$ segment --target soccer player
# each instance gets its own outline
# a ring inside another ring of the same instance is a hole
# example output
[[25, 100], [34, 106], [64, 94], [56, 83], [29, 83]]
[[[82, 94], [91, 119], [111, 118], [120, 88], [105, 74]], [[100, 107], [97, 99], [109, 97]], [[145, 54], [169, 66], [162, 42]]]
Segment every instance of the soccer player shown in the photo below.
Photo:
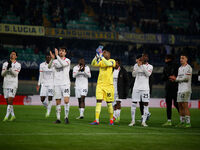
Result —
[[3, 78], [4, 76], [3, 84], [3, 88], [4, 98], [6, 99], [7, 105], [7, 112], [5, 117], [3, 121], [5, 122], [7, 121], [11, 113], [11, 116], [10, 121], [14, 121], [16, 118], [14, 112], [13, 104], [13, 100], [16, 94], [18, 86], [18, 75], [21, 69], [21, 64], [16, 61], [17, 57], [17, 53], [14, 51], [13, 50], [10, 54], [10, 59], [6, 62], [3, 63], [2, 71], [1, 74]]
[[[51, 59], [51, 58], [50, 54], [46, 54], [46, 61], [40, 64], [40, 66], [39, 71], [40, 71], [39, 75], [39, 79], [38, 84], [36, 88], [37, 92], [38, 92], [40, 88], [40, 95], [40, 96], [42, 104], [47, 108], [47, 111], [45, 116], [47, 117], [45, 118], [48, 118], [50, 114], [52, 105], [52, 99], [54, 92], [53, 94], [54, 90], [53, 77], [53, 70], [52, 68], [48, 68], [48, 65]], [[47, 96], [48, 98], [48, 105], [47, 102], [45, 100]], [[41, 86], [41, 90], [40, 87], [40, 85]]]
[[51, 60], [48, 66], [49, 68], [53, 67], [54, 69], [54, 86], [55, 90], [54, 97], [56, 100], [56, 111], [57, 121], [56, 119], [55, 123], [61, 123], [60, 119], [61, 107], [61, 99], [64, 98], [64, 102], [65, 118], [65, 123], [68, 124], [69, 122], [68, 116], [69, 114], [69, 106], [70, 88], [70, 76], [69, 78], [70, 65], [71, 61], [67, 58], [65, 57], [67, 53], [67, 52], [66, 48], [63, 47], [59, 49], [59, 52], [55, 47], [55, 55], [50, 51]]
[[173, 81], [178, 82], [178, 87], [177, 100], [179, 108], [180, 119], [180, 123], [176, 126], [179, 127], [187, 127], [185, 128], [191, 127], [190, 118], [190, 112], [188, 107], [188, 103], [190, 99], [191, 95], [191, 86], [192, 74], [192, 70], [191, 66], [187, 63], [188, 59], [188, 56], [184, 54], [183, 53], [180, 57], [180, 61], [181, 65], [179, 68], [178, 72], [178, 76], [177, 77], [173, 75], [168, 78], [172, 80]]
[[132, 103], [131, 110], [132, 120], [129, 126], [134, 126], [135, 124], [135, 120], [136, 106], [137, 102], [138, 102], [142, 101], [144, 105], [144, 109], [142, 118], [142, 122], [141, 125], [145, 127], [147, 127], [146, 120], [148, 116], [149, 112], [149, 108], [148, 105], [150, 96], [149, 87], [149, 77], [152, 73], [153, 69], [153, 66], [145, 62], [145, 61], [144, 57], [141, 57], [141, 58], [137, 60], [137, 62], [134, 66], [134, 68], [132, 74], [133, 77], [136, 77], [135, 82], [133, 87], [132, 98]]
[[75, 83], [75, 94], [77, 99], [78, 97], [79, 106], [80, 116], [75, 119], [82, 119], [84, 118], [85, 102], [85, 97], [87, 96], [88, 90], [88, 78], [92, 77], [91, 76], [91, 74], [89, 66], [85, 65], [85, 61], [84, 58], [80, 58], [78, 64], [79, 65], [76, 65], [73, 69], [73, 78], [76, 78]]
[[129, 90], [129, 79], [128, 74], [124, 67], [121, 65], [121, 61], [119, 59], [115, 59], [116, 65], [114, 69], [113, 75], [114, 91], [114, 104], [113, 102], [114, 110], [114, 119], [116, 119], [115, 122], [119, 122], [120, 120], [121, 104], [121, 102], [122, 100], [127, 98]]
[[113, 108], [112, 103], [114, 100], [114, 95], [113, 76], [113, 69], [115, 66], [115, 61], [114, 59], [110, 59], [111, 54], [109, 50], [107, 49], [106, 48], [103, 52], [103, 54], [101, 51], [97, 51], [97, 56], [92, 60], [91, 65], [97, 67], [99, 67], [99, 74], [96, 89], [96, 97], [97, 101], [96, 106], [96, 117], [95, 121], [90, 124], [93, 125], [99, 125], [99, 120], [101, 109], [102, 102], [103, 100], [107, 102], [108, 111], [110, 115], [110, 125], [114, 125], [113, 118]]
[[173, 75], [176, 76], [178, 75], [178, 70], [179, 66], [174, 62], [174, 59], [172, 55], [166, 55], [165, 60], [166, 65], [165, 66], [163, 70], [163, 79], [165, 82], [166, 99], [166, 103], [167, 107], [166, 112], [167, 110], [167, 122], [162, 125], [165, 126], [172, 126], [171, 118], [172, 114], [172, 100], [174, 101], [174, 105], [179, 112], [179, 110], [177, 100], [178, 83], [176, 82], [172, 82], [169, 78], [169, 76]]

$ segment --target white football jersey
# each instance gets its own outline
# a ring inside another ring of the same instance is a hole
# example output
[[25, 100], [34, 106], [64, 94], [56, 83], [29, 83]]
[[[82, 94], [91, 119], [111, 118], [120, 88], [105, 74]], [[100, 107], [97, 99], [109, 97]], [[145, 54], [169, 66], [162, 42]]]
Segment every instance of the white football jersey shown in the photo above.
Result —
[[178, 71], [178, 75], [176, 79], [176, 80], [178, 83], [178, 92], [189, 92], [193, 91], [191, 89], [192, 73], [192, 67], [188, 64], [184, 66], [180, 66]]
[[118, 69], [114, 69], [113, 74], [113, 78], [114, 92], [117, 93], [118, 93], [117, 88], [118, 77], [120, 69], [119, 67]]
[[85, 71], [81, 72], [80, 70], [79, 72], [80, 67], [81, 66], [77, 65], [75, 67], [74, 65], [73, 72], [73, 78], [76, 78], [75, 83], [75, 88], [80, 89], [88, 89], [88, 78], [92, 77], [91, 76], [90, 68], [87, 66], [85, 66]]
[[2, 76], [5, 72], [5, 74], [3, 82], [3, 88], [18, 88], [18, 75], [21, 69], [21, 64], [16, 61], [14, 62], [13, 62], [11, 66], [13, 67], [9, 68], [9, 70], [7, 70], [8, 62], [4, 62], [3, 64], [2, 71]]
[[48, 68], [48, 64], [45, 62], [41, 63], [40, 65], [39, 72], [40, 70], [38, 85], [53, 85], [53, 68]]
[[152, 73], [153, 69], [153, 66], [147, 63], [148, 64], [144, 64], [140, 66], [137, 65], [139, 64], [135, 64], [133, 70], [132, 74], [134, 78], [135, 77], [136, 77], [135, 80], [134, 86], [133, 89], [138, 90], [149, 90], [149, 77]]
[[70, 65], [71, 61], [67, 58], [62, 59], [58, 56], [57, 55], [57, 59], [53, 60], [53, 62], [51, 66], [53, 68], [54, 72], [53, 75], [54, 73], [54, 85], [70, 85], [70, 76], [69, 78]]

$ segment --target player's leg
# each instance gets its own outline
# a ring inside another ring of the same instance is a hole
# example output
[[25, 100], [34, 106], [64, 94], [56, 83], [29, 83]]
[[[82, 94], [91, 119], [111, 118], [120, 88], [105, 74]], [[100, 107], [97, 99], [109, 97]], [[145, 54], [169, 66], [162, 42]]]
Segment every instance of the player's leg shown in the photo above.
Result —
[[179, 109], [177, 99], [177, 95], [176, 90], [173, 94], [173, 99], [174, 105], [178, 112], [179, 112]]
[[118, 94], [116, 93], [114, 93], [114, 97], [113, 108], [113, 119], [116, 120], [117, 116], [117, 104], [116, 100], [118, 99]]
[[149, 125], [146, 124], [146, 122], [149, 112], [149, 108], [148, 104], [149, 106], [149, 101], [150, 95], [149, 91], [145, 90], [146, 91], [141, 91], [142, 96], [141, 94], [142, 100], [142, 101], [144, 105], [143, 118], [142, 116], [143, 120], [142, 118], [142, 124], [141, 125], [145, 127]]
[[142, 101], [140, 101], [139, 104], [141, 116], [143, 115], [144, 107], [144, 105]]
[[61, 86], [62, 95], [64, 98], [64, 103], [65, 117], [65, 123], [68, 124], [69, 122], [69, 118], [68, 120], [70, 106], [69, 102], [70, 96], [70, 86], [66, 85], [62, 85], [64, 86]]
[[83, 94], [80, 99], [80, 108], [79, 106], [80, 114], [80, 119], [83, 119], [84, 117], [85, 103], [85, 96]]
[[53, 123], [61, 123], [60, 119], [61, 107], [61, 100], [62, 96], [61, 87], [59, 86], [55, 86], [55, 92], [54, 97], [56, 100], [56, 114], [57, 120]]
[[16, 92], [16, 89], [4, 89], [5, 91], [4, 92], [4, 96], [7, 102], [7, 110], [6, 115], [3, 121], [7, 121], [10, 114], [11, 114], [11, 118], [10, 121], [12, 121], [16, 119], [14, 112], [13, 104], [13, 100], [15, 96]]
[[48, 94], [48, 88], [47, 87], [42, 85], [40, 91], [40, 98], [42, 103], [45, 108], [47, 108], [48, 104], [46, 103], [45, 99]]
[[138, 90], [133, 89], [132, 96], [131, 112], [131, 117], [132, 119], [130, 124], [128, 125], [130, 126], [134, 126], [135, 124], [135, 118], [136, 110], [137, 102], [140, 102], [140, 91]]
[[121, 101], [118, 99], [116, 102], [116, 121], [114, 122], [119, 122], [120, 120], [121, 106]]
[[89, 124], [94, 125], [98, 125], [99, 123], [100, 114], [101, 110], [102, 101], [104, 97], [104, 94], [101, 86], [97, 85], [96, 90], [96, 99], [97, 99], [95, 111], [95, 121], [94, 121], [91, 123]]
[[185, 127], [191, 127], [190, 116], [190, 110], [189, 112], [188, 102], [184, 102], [183, 105], [183, 107], [185, 115]]
[[110, 125], [114, 125], [113, 118], [113, 109], [112, 102], [107, 102], [108, 111], [110, 118]]
[[167, 117], [167, 122], [162, 125], [164, 126], [171, 126], [172, 125], [171, 121], [172, 107], [172, 98], [171, 94], [167, 92], [166, 95], [166, 103], [167, 109], [166, 107]]
[[54, 93], [54, 87], [52, 86], [48, 86], [48, 94], [47, 92], [48, 99], [48, 103], [47, 107], [46, 118], [49, 117], [51, 111], [52, 105], [52, 101]]
[[185, 115], [183, 103], [183, 99], [184, 95], [182, 93], [178, 93], [177, 95], [177, 99], [179, 110], [180, 119], [180, 123], [177, 125], [175, 126], [178, 127], [183, 127], [185, 123]]

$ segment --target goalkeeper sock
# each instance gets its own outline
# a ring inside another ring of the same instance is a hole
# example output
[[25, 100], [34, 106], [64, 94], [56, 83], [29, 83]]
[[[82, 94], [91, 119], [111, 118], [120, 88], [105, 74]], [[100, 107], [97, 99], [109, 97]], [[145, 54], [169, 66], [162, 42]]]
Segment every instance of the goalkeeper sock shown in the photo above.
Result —
[[7, 112], [5, 117], [8, 118], [11, 112], [11, 105], [7, 105]]
[[64, 103], [65, 114], [65, 118], [68, 118], [69, 112], [69, 103], [65, 104]]
[[181, 123], [185, 123], [185, 116], [180, 116], [180, 121]]
[[101, 107], [102, 103], [98, 103], [97, 101], [96, 106], [96, 122], [99, 122], [100, 113], [101, 111]]
[[57, 105], [56, 108], [56, 112], [57, 120], [60, 120], [60, 115], [61, 109], [61, 105]]
[[14, 116], [15, 116], [14, 111], [13, 105], [9, 105], [11, 106], [11, 115]]
[[132, 103], [131, 108], [131, 110], [132, 122], [135, 122], [135, 116], [136, 108], [136, 104], [134, 103]]
[[190, 116], [185, 116], [185, 122], [188, 124], [190, 124]]
[[146, 122], [147, 117], [149, 113], [149, 106], [144, 106], [143, 115], [142, 123], [143, 121], [143, 123]]
[[113, 120], [113, 108], [112, 103], [107, 103], [108, 109], [108, 111], [110, 115], [110, 120]]

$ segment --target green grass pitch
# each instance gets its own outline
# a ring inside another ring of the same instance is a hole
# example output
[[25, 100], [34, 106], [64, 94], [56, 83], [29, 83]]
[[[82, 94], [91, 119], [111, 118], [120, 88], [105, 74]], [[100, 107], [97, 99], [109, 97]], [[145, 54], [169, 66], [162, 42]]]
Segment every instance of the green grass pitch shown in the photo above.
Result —
[[[183, 128], [169, 127], [164, 127], [160, 126], [166, 121], [166, 113], [164, 108], [149, 108], [152, 115], [148, 123], [149, 127], [145, 128], [140, 126], [139, 121], [135, 127], [127, 127], [131, 120], [130, 108], [122, 108], [121, 115], [121, 120], [120, 124], [116, 124], [113, 126], [108, 125], [109, 121], [109, 117], [106, 106], [102, 108], [99, 126], [93, 126], [88, 124], [94, 120], [94, 115], [95, 107], [86, 107], [85, 114], [85, 118], [82, 120], [78, 120], [74, 119], [79, 115], [78, 107], [70, 107], [70, 114], [69, 118], [70, 124], [66, 125], [63, 120], [61, 124], [52, 124], [56, 120], [55, 109], [55, 105], [52, 109], [51, 115], [47, 120], [45, 117], [45, 110], [43, 106], [14, 106], [16, 116], [17, 120], [14, 122], [2, 122], [4, 116], [6, 111], [6, 106], [1, 104], [0, 109], [0, 149], [5, 150], [73, 150], [99, 149], [106, 150], [123, 150], [128, 149], [132, 150], [136, 149], [141, 150], [167, 150], [171, 149], [180, 150], [200, 150], [200, 110], [196, 109], [191, 109], [191, 116], [192, 128], [187, 129]], [[173, 125], [177, 124], [179, 121], [178, 113], [173, 108]], [[140, 120], [140, 113], [138, 108], [136, 118]], [[62, 119], [64, 114], [63, 107], [62, 109]]]

